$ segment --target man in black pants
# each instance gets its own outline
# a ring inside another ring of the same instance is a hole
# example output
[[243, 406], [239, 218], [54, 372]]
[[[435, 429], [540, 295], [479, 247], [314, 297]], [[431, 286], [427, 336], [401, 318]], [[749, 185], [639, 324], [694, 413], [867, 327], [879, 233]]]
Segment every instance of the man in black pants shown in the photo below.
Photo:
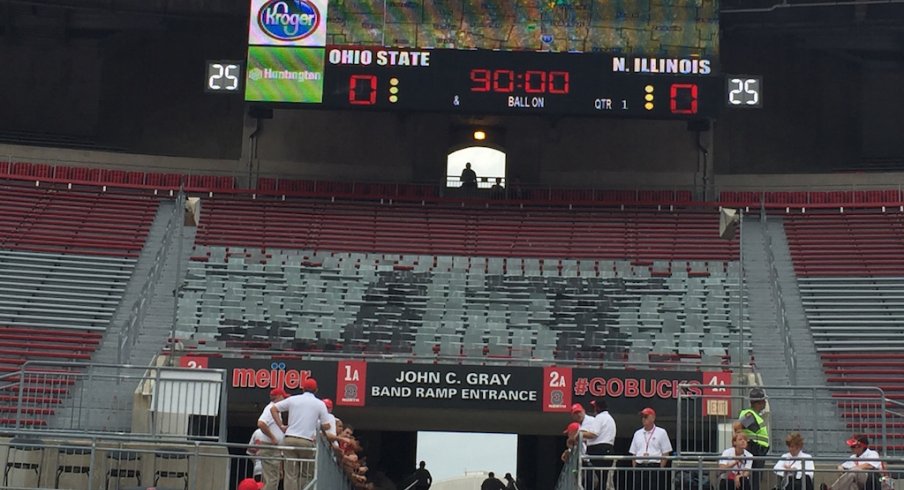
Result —
[[[582, 427], [582, 436], [587, 446], [587, 455], [591, 457], [587, 466], [593, 468], [585, 481], [585, 490], [605, 490], [608, 482], [608, 469], [612, 464], [612, 460], [608, 461], [591, 458], [594, 456], [607, 456], [613, 453], [616, 430], [616, 425], [614, 420], [608, 412], [606, 400], [601, 398], [590, 402], [594, 412], [592, 420], [587, 428]], [[600, 470], [595, 468], [604, 468]]]
[[769, 437], [767, 425], [762, 414], [766, 406], [766, 397], [764, 391], [760, 388], [754, 388], [749, 392], [750, 407], [741, 411], [734, 430], [740, 430], [749, 439], [747, 449], [754, 457], [750, 479], [752, 490], [760, 490], [760, 482], [765, 464], [764, 457], [769, 453]]

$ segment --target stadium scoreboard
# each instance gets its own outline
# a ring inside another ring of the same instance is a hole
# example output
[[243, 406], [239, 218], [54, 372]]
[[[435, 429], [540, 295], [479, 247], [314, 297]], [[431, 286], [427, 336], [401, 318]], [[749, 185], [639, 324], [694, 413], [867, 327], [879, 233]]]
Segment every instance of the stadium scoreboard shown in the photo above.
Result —
[[[650, 0], [625, 0], [620, 10], [610, 10], [612, 2], [597, 0], [552, 0], [544, 2], [488, 0], [481, 2], [442, 0], [414, 0], [406, 2], [385, 2], [380, 6], [335, 0], [251, 0], [248, 54], [244, 79], [244, 93], [246, 102], [335, 110], [423, 111], [470, 114], [537, 114], [701, 119], [714, 116], [725, 104], [725, 81], [718, 72], [716, 51], [718, 35], [717, 9], [708, 2], [709, 10], [700, 8], [694, 0], [676, 0], [667, 13], [657, 14]], [[629, 37], [636, 26], [642, 26], [650, 35]]]

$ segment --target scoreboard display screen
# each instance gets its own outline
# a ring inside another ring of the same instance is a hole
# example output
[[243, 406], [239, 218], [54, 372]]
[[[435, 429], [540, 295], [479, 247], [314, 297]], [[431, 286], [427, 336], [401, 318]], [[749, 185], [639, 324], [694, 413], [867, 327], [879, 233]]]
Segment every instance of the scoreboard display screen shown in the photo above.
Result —
[[[713, 2], [675, 1], [666, 12], [645, 4], [652, 0], [623, 0], [620, 10], [613, 10], [612, 3], [599, 0], [500, 1], [414, 0], [403, 2], [377, 2], [322, 0], [251, 0], [245, 97], [248, 102], [293, 105], [303, 108], [445, 112], [469, 114], [530, 114], [678, 118], [713, 117], [723, 105], [725, 85], [716, 65], [717, 25]], [[649, 36], [638, 36], [626, 27], [643, 24]]]

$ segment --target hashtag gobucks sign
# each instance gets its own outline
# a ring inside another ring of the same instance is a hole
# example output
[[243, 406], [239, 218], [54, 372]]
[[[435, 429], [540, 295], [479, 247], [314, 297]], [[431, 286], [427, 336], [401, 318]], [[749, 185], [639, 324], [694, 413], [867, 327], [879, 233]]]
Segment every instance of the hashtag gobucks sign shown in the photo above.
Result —
[[568, 412], [571, 404], [571, 391], [572, 369], [565, 367], [545, 367], [543, 373], [543, 412]]

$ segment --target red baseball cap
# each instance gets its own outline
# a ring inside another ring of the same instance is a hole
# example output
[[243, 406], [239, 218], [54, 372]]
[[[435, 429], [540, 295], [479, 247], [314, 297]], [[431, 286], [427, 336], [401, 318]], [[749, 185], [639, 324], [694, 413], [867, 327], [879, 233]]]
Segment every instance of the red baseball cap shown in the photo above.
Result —
[[333, 409], [333, 403], [331, 399], [327, 398], [323, 399], [323, 401], [324, 405], [325, 404], [328, 411], [331, 412]]
[[252, 478], [246, 478], [241, 480], [237, 486], [235, 490], [259, 490], [259, 486], [257, 481]]
[[849, 438], [846, 442], [848, 446], [853, 447], [860, 445], [863, 445], [864, 447], [868, 447], [869, 441], [867, 437], [862, 435], [856, 435]]
[[316, 379], [309, 377], [304, 380], [302, 386], [304, 390], [310, 392], [314, 392], [318, 390]]
[[566, 427], [565, 431], [562, 432], [565, 434], [570, 434], [580, 430], [580, 424], [576, 422], [572, 422]]
[[583, 412], [585, 411], [583, 407], [580, 403], [576, 403], [571, 406], [571, 413]]
[[640, 413], [640, 414], [645, 416], [647, 415], [651, 415], [655, 416], [656, 414], [655, 410], [649, 407], [645, 407]]
[[288, 397], [289, 396], [286, 391], [282, 388], [275, 388], [270, 391], [270, 397], [280, 396], [284, 397]]

